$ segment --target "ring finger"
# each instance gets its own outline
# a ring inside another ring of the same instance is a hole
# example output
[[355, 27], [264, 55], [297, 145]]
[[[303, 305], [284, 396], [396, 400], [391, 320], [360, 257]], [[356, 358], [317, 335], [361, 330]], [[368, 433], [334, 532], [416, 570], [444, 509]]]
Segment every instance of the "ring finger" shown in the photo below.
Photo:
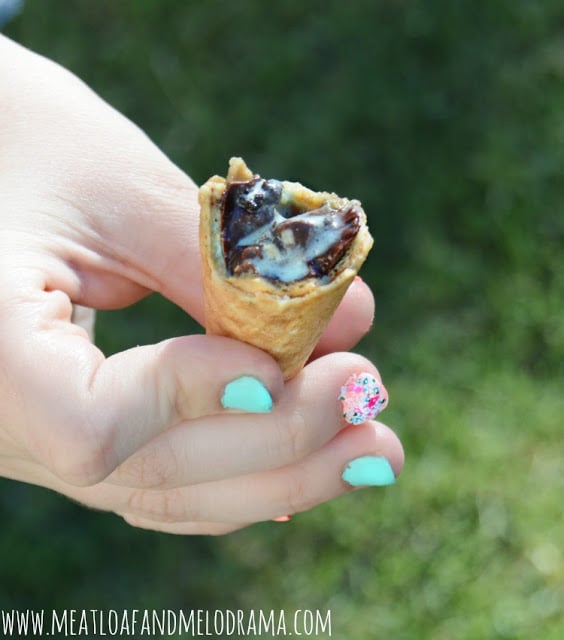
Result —
[[[307, 510], [321, 503], [343, 494], [358, 486], [392, 484], [403, 466], [403, 451], [395, 434], [382, 423], [368, 422], [359, 426], [346, 428], [324, 447], [299, 463], [273, 470], [220, 481], [161, 491], [149, 489], [135, 489], [121, 495], [126, 499], [120, 511], [131, 523], [154, 523], [156, 528], [180, 532], [193, 530], [196, 523], [220, 523], [224, 526], [268, 520], [283, 515]], [[363, 471], [355, 480], [346, 472], [353, 468], [357, 461], [371, 461], [375, 465], [372, 472]]]

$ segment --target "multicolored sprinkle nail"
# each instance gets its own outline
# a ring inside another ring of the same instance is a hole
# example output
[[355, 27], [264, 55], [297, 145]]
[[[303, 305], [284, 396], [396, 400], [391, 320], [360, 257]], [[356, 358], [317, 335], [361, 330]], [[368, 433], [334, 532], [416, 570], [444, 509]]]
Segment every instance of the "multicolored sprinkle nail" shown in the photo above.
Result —
[[347, 380], [341, 389], [339, 398], [342, 402], [344, 419], [349, 423], [353, 425], [361, 424], [368, 420], [375, 418], [387, 405], [388, 401], [388, 394], [383, 384], [372, 375], [368, 373], [352, 374]]

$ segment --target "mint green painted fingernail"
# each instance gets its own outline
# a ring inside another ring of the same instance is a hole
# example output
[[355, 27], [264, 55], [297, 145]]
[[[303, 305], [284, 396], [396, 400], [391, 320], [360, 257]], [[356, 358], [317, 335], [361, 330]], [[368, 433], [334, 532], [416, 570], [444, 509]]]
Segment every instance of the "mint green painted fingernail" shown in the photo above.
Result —
[[393, 484], [396, 480], [393, 470], [389, 462], [385, 457], [369, 456], [363, 456], [350, 461], [342, 475], [343, 480], [354, 487], [365, 486], [384, 486]]
[[226, 385], [221, 401], [223, 407], [230, 409], [237, 409], [252, 413], [267, 413], [271, 411], [273, 405], [271, 395], [265, 386], [256, 378], [249, 376], [243, 376], [234, 380]]

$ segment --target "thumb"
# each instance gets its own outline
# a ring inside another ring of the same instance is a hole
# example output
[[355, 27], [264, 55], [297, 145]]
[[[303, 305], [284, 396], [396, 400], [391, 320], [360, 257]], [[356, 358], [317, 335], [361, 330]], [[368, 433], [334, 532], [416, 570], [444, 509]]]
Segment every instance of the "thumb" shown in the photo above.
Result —
[[5, 169], [0, 176], [0, 187], [5, 197], [11, 196], [7, 222], [16, 229], [37, 229], [38, 224], [52, 226], [58, 241], [48, 243], [50, 252], [75, 271], [80, 281], [75, 291], [67, 291], [75, 303], [93, 307], [118, 307], [153, 289], [164, 294], [202, 322], [203, 314], [198, 236], [199, 209], [196, 184], [158, 149], [142, 130], [109, 105], [74, 75], [59, 65], [0, 36], [0, 89], [8, 109], [1, 115], [2, 147]]

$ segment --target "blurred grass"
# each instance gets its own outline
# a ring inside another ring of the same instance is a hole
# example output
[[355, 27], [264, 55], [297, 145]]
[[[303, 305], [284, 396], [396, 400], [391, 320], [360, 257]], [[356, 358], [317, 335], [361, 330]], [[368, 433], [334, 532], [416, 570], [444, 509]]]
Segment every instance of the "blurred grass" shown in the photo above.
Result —
[[[384, 417], [401, 434], [408, 458], [399, 484], [383, 491], [363, 491], [298, 516], [288, 525], [263, 524], [222, 539], [176, 538], [131, 529], [111, 515], [89, 512], [49, 492], [5, 481], [0, 486], [0, 595], [4, 607], [162, 607], [333, 608], [334, 638], [529, 639], [555, 640], [564, 636], [564, 553], [562, 440], [564, 335], [564, 181], [564, 8], [558, 0], [477, 2], [379, 0], [265, 3], [258, 0], [193, 2], [28, 0], [23, 13], [6, 28], [8, 35], [67, 66], [143, 128], [197, 183], [224, 169], [228, 156], [241, 153], [261, 175], [292, 179], [363, 200], [377, 244], [362, 274], [377, 294], [377, 325], [358, 348], [380, 364], [393, 400]], [[97, 339], [106, 353], [194, 330], [194, 324], [172, 305], [154, 296], [129, 309], [100, 315]]]

